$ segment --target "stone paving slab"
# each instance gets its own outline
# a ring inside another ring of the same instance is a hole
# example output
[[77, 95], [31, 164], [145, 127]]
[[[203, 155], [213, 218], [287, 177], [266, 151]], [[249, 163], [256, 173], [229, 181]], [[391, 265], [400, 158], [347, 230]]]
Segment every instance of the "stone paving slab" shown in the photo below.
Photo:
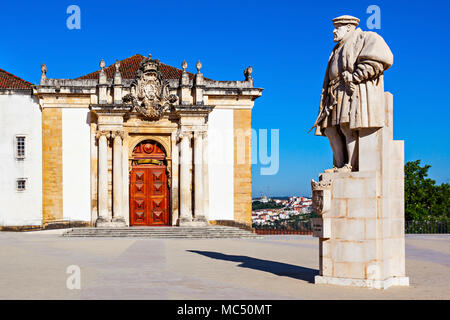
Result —
[[[219, 299], [223, 300], [230, 299], [450, 299], [450, 235], [406, 235], [406, 269], [412, 285], [407, 288], [393, 287], [386, 290], [340, 287], [328, 285], [314, 285], [313, 279], [318, 273], [318, 240], [309, 236], [265, 236], [261, 239], [169, 239], [65, 238], [60, 236], [62, 230], [52, 230], [26, 233], [0, 232], [0, 299]], [[69, 265], [78, 265], [81, 271], [81, 289], [67, 290], [66, 281], [69, 276], [66, 272]]]

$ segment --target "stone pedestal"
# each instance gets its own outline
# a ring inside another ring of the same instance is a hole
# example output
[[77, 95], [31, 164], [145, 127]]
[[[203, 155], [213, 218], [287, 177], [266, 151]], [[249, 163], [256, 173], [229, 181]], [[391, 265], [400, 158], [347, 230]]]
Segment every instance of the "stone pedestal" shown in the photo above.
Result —
[[314, 211], [321, 217], [313, 222], [314, 236], [319, 237], [320, 275], [315, 277], [315, 283], [368, 287], [385, 289], [393, 285], [409, 286], [409, 278], [405, 277], [404, 200], [404, 150], [403, 141], [394, 141], [392, 134], [392, 95], [386, 92], [386, 125], [382, 128], [361, 130], [359, 140], [359, 172], [326, 172], [321, 174], [318, 182], [312, 182]]

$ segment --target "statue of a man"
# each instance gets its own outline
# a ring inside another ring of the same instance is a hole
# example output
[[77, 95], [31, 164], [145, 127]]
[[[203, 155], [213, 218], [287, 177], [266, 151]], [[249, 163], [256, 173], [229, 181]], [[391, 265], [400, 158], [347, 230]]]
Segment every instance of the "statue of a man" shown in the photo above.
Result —
[[378, 128], [384, 126], [385, 118], [383, 72], [393, 64], [393, 54], [381, 36], [373, 32], [366, 32], [357, 27], [360, 19], [346, 15], [333, 19], [334, 29], [334, 41], [338, 42], [331, 54], [326, 71], [322, 92], [318, 117], [315, 124], [316, 129], [315, 134], [328, 137], [333, 153], [333, 162], [334, 170], [341, 171], [349, 171], [358, 169], [358, 158], [357, 145], [358, 131], [363, 128]]

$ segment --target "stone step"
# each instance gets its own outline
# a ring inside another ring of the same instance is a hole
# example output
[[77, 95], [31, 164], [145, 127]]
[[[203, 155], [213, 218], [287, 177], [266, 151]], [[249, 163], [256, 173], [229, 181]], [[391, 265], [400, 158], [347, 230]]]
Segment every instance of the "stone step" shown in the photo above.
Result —
[[61, 235], [65, 237], [121, 237], [144, 238], [173, 238], [175, 239], [188, 238], [261, 238], [262, 237], [249, 231], [234, 227], [220, 226], [211, 226], [207, 227], [133, 227], [111, 228], [72, 228]]
[[224, 236], [217, 235], [205, 236], [178, 236], [168, 235], [164, 236], [160, 235], [133, 235], [127, 234], [129, 235], [67, 235], [64, 237], [75, 237], [88, 238], [92, 237], [101, 238], [99, 237], [108, 238], [142, 238], [175, 239], [213, 239], [232, 238], [239, 239], [248, 238], [253, 239], [258, 238], [262, 238], [258, 236], [230, 236], [232, 235]]
[[235, 237], [238, 238], [242, 238], [246, 237], [249, 238], [258, 237], [255, 235], [230, 235], [232, 234], [222, 235], [218, 234], [214, 235], [188, 235], [158, 234], [160, 235], [154, 234], [74, 234], [70, 235], [66, 235], [66, 237], [150, 237], [173, 238], [231, 238]]
[[212, 239], [229, 238], [261, 238], [260, 236], [254, 235], [255, 236], [247, 235], [205, 235], [191, 236], [183, 235], [185, 236], [163, 235], [150, 235], [152, 234], [144, 235], [123, 234], [121, 235], [116, 234], [104, 235], [93, 235], [79, 234], [77, 235], [66, 235], [63, 237], [112, 237], [117, 238], [115, 237], [142, 238], [156, 238], [179, 239], [186, 239], [193, 238], [191, 239], [206, 238]]
[[111, 230], [115, 231], [119, 230], [124, 231], [152, 231], [161, 230], [178, 231], [201, 230], [238, 230], [246, 232], [248, 231], [243, 229], [232, 227], [178, 227], [174, 226], [176, 227], [132, 227], [110, 228], [100, 228], [90, 227], [76, 228], [72, 228], [72, 230], [85, 230], [83, 231], [90, 230], [96, 231], [101, 230]]
[[80, 232], [76, 231], [78, 232], [69, 232], [66, 234], [145, 234], [153, 234], [182, 235], [187, 235], [191, 234], [194, 235], [201, 235], [206, 234], [204, 235], [211, 234], [240, 234], [244, 235], [248, 234], [252, 234], [253, 233], [237, 232], [187, 232], [183, 233], [175, 232], [127, 232], [119, 232], [121, 231], [113, 232], [115, 231], [107, 232]]
[[120, 231], [98, 232], [81, 232], [79, 231], [75, 232], [71, 232], [69, 231], [65, 233], [68, 234], [145, 234], [164, 234], [171, 235], [169, 234], [178, 235], [186, 235], [193, 234], [191, 235], [214, 234], [254, 234], [250, 232], [247, 233], [245, 232], [231, 232], [227, 231], [221, 232], [186, 232], [182, 233], [178, 232], [130, 232]]

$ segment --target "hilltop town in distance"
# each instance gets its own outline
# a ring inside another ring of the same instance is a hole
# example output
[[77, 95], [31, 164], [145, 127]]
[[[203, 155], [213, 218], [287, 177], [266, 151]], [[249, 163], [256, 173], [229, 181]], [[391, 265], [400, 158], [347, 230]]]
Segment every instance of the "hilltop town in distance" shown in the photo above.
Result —
[[305, 197], [298, 196], [284, 197], [276, 197], [270, 198], [264, 195], [259, 198], [252, 199], [252, 221], [254, 226], [267, 226], [275, 224], [277, 221], [296, 220], [308, 220], [312, 211], [312, 199]]

